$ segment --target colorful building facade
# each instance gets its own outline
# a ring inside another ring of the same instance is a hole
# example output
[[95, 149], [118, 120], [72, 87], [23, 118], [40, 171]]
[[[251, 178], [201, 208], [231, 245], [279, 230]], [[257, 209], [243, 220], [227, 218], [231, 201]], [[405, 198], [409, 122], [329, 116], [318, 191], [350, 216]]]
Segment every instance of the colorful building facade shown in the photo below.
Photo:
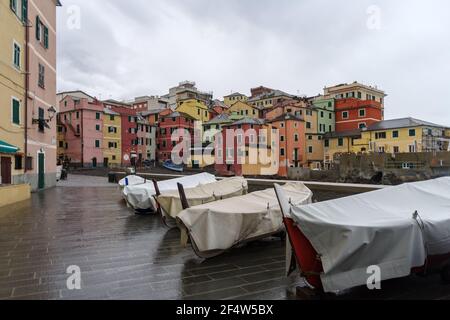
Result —
[[122, 141], [121, 118], [120, 114], [108, 108], [104, 108], [103, 123], [103, 163], [105, 167], [119, 167], [122, 162]]
[[209, 121], [210, 117], [209, 113], [209, 109], [207, 105], [203, 102], [200, 100], [192, 99], [188, 99], [186, 100], [178, 101], [176, 111], [182, 113], [186, 114], [198, 121], [205, 122]]
[[[157, 138], [157, 160], [161, 162], [172, 159], [172, 149], [183, 139], [177, 139], [176, 141], [172, 141], [172, 134], [177, 130], [183, 131], [187, 130], [191, 136], [191, 140], [193, 136], [194, 122], [195, 124], [196, 119], [187, 114], [179, 112], [174, 112], [161, 118], [159, 124], [159, 130]], [[192, 141], [189, 141], [190, 145], [192, 145]]]
[[353, 98], [346, 99], [338, 99], [335, 103], [336, 131], [340, 132], [353, 130], [366, 128], [375, 123], [383, 120], [383, 111], [380, 102], [369, 100], [361, 100]]
[[59, 129], [58, 136], [58, 153], [61, 160], [67, 160], [72, 166], [87, 167], [99, 167], [104, 165], [103, 149], [104, 109], [103, 104], [99, 101], [95, 100], [91, 101], [85, 98], [80, 98], [67, 95], [60, 101], [59, 106], [60, 111], [57, 116]]
[[278, 176], [287, 177], [289, 168], [297, 168], [302, 167], [304, 156], [305, 140], [305, 129], [304, 120], [298, 116], [287, 113], [289, 114], [282, 115], [270, 121], [273, 127], [279, 130], [279, 165]]
[[246, 102], [248, 101], [248, 97], [245, 95], [237, 92], [224, 97], [224, 104], [230, 107], [237, 102], [241, 101], [242, 102]]
[[[24, 171], [25, 167], [25, 94], [26, 90], [25, 85], [25, 59], [26, 41], [25, 26], [27, 19], [27, 12], [22, 9], [19, 2], [12, 6], [9, 0], [0, 0], [0, 28], [1, 32], [0, 43], [0, 131], [0, 158], [1, 162], [0, 181], [0, 185], [21, 184], [26, 182]], [[29, 160], [26, 164], [30, 165]]]

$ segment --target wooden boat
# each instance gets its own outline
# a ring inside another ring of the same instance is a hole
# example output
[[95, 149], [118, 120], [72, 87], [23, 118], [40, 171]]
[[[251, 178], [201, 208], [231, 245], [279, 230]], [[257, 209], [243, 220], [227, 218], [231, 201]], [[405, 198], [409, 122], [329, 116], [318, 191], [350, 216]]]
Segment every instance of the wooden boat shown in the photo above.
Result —
[[175, 164], [170, 160], [167, 160], [163, 163], [163, 167], [169, 170], [179, 172], [183, 172], [184, 170], [184, 169], [183, 165], [179, 165]]
[[[184, 210], [176, 216], [178, 224], [182, 231], [182, 241], [186, 241], [189, 237], [194, 252], [201, 258], [211, 258], [243, 244], [272, 236], [280, 236], [283, 240], [285, 235], [281, 212], [274, 190], [270, 189], [250, 193], [242, 196], [225, 199], [191, 207], [188, 200], [184, 189], [182, 185], [178, 185], [181, 200]], [[283, 186], [283, 190], [290, 196], [292, 203], [299, 204], [311, 203], [312, 193], [303, 183], [293, 182]]]
[[426, 273], [439, 270], [444, 281], [450, 283], [450, 239], [447, 234], [450, 227], [450, 215], [448, 211], [450, 204], [450, 177], [435, 180], [393, 187], [360, 195], [310, 205], [300, 206], [290, 203], [286, 194], [279, 185], [275, 185], [275, 190], [283, 215], [283, 221], [287, 231], [291, 248], [301, 273], [313, 291], [320, 293], [327, 292], [338, 292], [366, 284], [370, 275], [367, 270], [376, 265], [381, 269], [380, 281], [407, 276], [413, 273]]

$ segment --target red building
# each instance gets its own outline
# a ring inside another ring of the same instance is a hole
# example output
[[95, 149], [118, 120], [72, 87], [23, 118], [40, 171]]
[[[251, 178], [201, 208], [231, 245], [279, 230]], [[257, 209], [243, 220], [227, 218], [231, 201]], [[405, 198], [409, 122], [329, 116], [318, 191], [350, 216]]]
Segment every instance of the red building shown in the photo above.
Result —
[[383, 110], [380, 102], [369, 100], [361, 100], [354, 98], [349, 98], [347, 99], [339, 99], [335, 101], [336, 124], [336, 132], [340, 132], [361, 129], [383, 120]]
[[[267, 130], [267, 126], [265, 125], [265, 121], [260, 119], [245, 118], [229, 125], [224, 125], [221, 134], [220, 139], [216, 139], [216, 157], [215, 170], [218, 175], [228, 176], [259, 175], [262, 167], [259, 163], [252, 164], [249, 159], [252, 151], [258, 150], [260, 135], [260, 130]], [[235, 134], [232, 145], [227, 145], [227, 129], [235, 130]], [[245, 151], [239, 149], [240, 144], [244, 146]], [[242, 132], [238, 134], [237, 130], [242, 130]]]
[[176, 141], [171, 141], [172, 134], [175, 130], [180, 129], [187, 129], [191, 135], [191, 140], [193, 137], [195, 119], [187, 114], [179, 112], [173, 112], [173, 113], [160, 117], [157, 140], [157, 160], [160, 161], [170, 160], [172, 149], [182, 140]]
[[137, 115], [137, 110], [132, 108], [130, 105], [109, 100], [104, 102], [106, 108], [108, 108], [120, 114], [121, 118], [121, 123], [122, 163], [123, 166], [127, 166], [134, 165], [134, 156], [137, 157], [138, 153], [137, 128], [138, 130]]

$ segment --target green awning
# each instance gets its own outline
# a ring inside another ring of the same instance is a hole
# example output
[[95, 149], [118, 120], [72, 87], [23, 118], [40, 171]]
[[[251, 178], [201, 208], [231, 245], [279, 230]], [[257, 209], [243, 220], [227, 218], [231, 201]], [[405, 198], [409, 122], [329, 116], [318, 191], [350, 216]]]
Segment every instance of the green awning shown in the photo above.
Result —
[[0, 141], [0, 153], [4, 153], [13, 154], [17, 152], [20, 148], [16, 147], [5, 142], [1, 140]]

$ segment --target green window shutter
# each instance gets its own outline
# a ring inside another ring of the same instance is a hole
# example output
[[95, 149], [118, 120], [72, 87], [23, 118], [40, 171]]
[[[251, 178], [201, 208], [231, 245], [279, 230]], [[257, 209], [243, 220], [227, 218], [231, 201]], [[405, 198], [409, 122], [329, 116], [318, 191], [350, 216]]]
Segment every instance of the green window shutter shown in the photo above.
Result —
[[19, 101], [15, 100], [13, 100], [12, 105], [12, 119], [14, 124], [20, 124], [20, 105]]
[[28, 19], [28, 0], [22, 0], [22, 19], [23, 23], [26, 23]]
[[44, 46], [47, 50], [49, 47], [49, 42], [48, 27], [44, 26]]
[[13, 12], [16, 12], [17, 2], [16, 4], [17, 0], [10, 0], [10, 7]]
[[35, 27], [36, 33], [36, 38], [39, 42], [41, 39], [41, 24], [39, 16], [36, 16], [36, 23]]

